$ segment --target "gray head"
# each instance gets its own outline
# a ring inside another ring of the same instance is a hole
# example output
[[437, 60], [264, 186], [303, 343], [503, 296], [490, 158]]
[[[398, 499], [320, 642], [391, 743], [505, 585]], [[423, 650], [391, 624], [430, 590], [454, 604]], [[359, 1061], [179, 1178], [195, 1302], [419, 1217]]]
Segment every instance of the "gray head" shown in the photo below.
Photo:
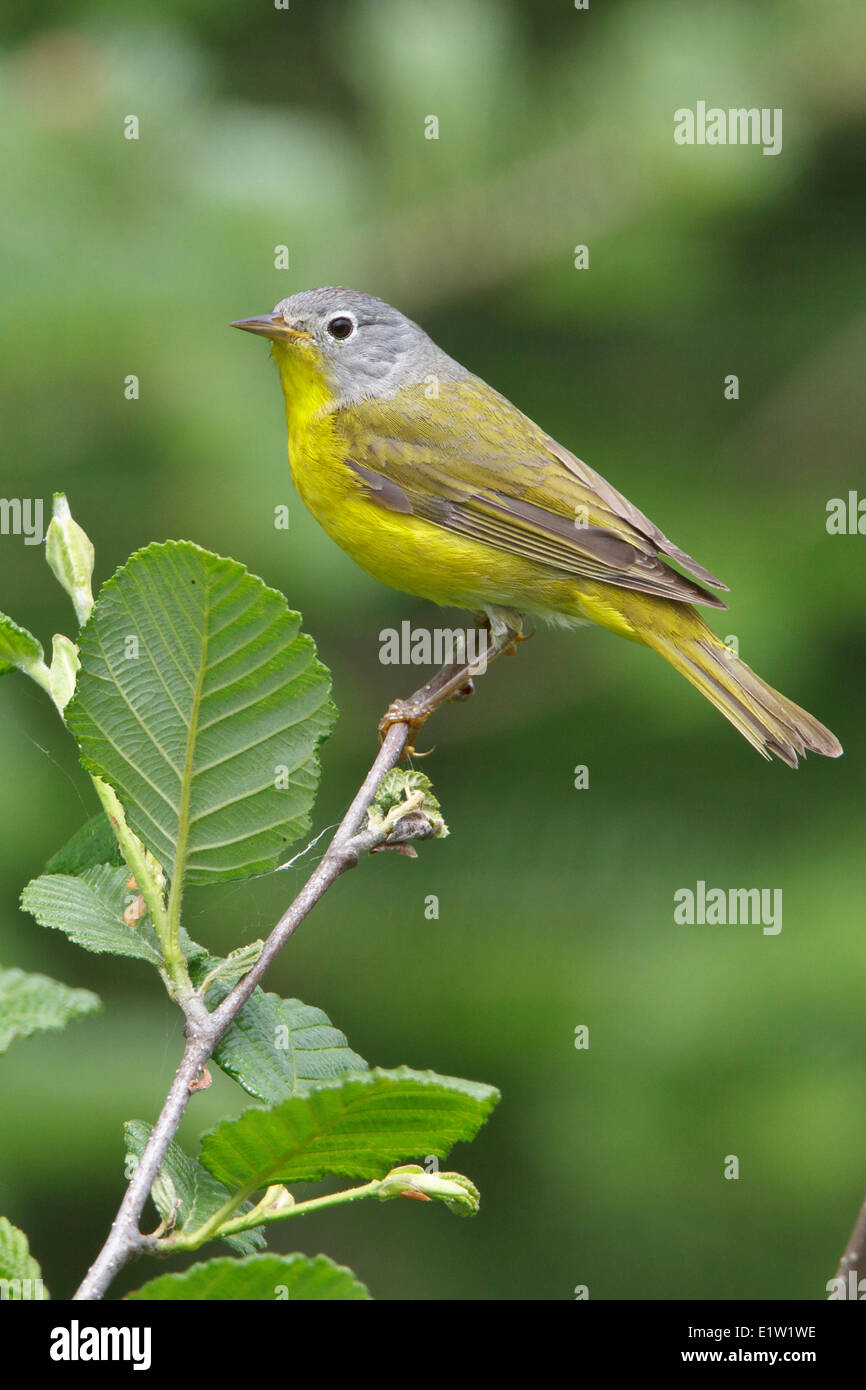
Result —
[[420, 327], [397, 310], [374, 296], [341, 287], [327, 287], [299, 292], [279, 302], [271, 314], [235, 322], [233, 326], [265, 336], [292, 352], [314, 352], [339, 405], [371, 396], [387, 396], [430, 375], [452, 380], [469, 374], [437, 347]]

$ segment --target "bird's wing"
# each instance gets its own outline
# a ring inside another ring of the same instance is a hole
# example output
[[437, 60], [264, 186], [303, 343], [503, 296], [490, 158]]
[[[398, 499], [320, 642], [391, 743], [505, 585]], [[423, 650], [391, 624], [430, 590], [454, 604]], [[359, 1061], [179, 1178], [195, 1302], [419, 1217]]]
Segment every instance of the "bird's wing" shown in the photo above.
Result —
[[[506, 400], [476, 377], [442, 384], [436, 401], [427, 400], [421, 387], [405, 389], [396, 400], [363, 400], [335, 413], [349, 462], [370, 500], [387, 510], [411, 514], [451, 531], [568, 574], [673, 599], [724, 608], [724, 603], [693, 580], [721, 589], [728, 587], [667, 539], [652, 522], [592, 469], [548, 436]], [[665, 561], [672, 560], [695, 578], [682, 575]]]

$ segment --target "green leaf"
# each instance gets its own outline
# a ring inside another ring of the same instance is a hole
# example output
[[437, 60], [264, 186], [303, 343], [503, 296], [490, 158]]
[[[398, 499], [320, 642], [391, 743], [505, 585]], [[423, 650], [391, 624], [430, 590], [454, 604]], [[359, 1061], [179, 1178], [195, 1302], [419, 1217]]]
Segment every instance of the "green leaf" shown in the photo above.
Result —
[[0, 1052], [4, 1052], [15, 1038], [23, 1038], [37, 1031], [64, 1027], [70, 1020], [96, 1011], [102, 1006], [98, 996], [85, 989], [74, 989], [40, 974], [27, 973], [19, 969], [0, 970]]
[[382, 780], [368, 810], [366, 824], [375, 828], [383, 828], [390, 815], [393, 820], [395, 814], [408, 802], [416, 800], [420, 803], [418, 807], [427, 817], [433, 827], [436, 838], [448, 837], [449, 831], [442, 815], [440, 804], [432, 789], [432, 783], [427, 775], [417, 770], [393, 768]]
[[494, 1087], [403, 1067], [389, 1072], [379, 1069], [311, 1086], [305, 1094], [292, 1097], [272, 1109], [249, 1108], [237, 1119], [224, 1122], [202, 1137], [201, 1163], [229, 1188], [253, 1191], [268, 1184], [316, 1181], [330, 1174], [369, 1179], [383, 1177], [396, 1163], [430, 1155], [444, 1158], [456, 1141], [473, 1139], [500, 1096]]
[[[228, 1202], [232, 1194], [195, 1160], [188, 1157], [176, 1143], [172, 1142], [162, 1163], [158, 1179], [152, 1189], [151, 1195], [162, 1219], [173, 1225], [174, 1232], [193, 1232], [201, 1227]], [[152, 1126], [134, 1119], [124, 1124], [124, 1137], [128, 1154], [140, 1160], [152, 1131]], [[238, 1254], [245, 1255], [265, 1246], [265, 1238], [262, 1228], [255, 1228], [235, 1235], [220, 1238]], [[252, 1202], [246, 1201], [232, 1212], [232, 1220], [252, 1209]]]
[[[130, 876], [128, 866], [116, 867], [106, 864], [97, 864], [77, 876], [66, 874], [45, 874], [30, 882], [21, 894], [21, 907], [35, 917], [40, 925], [63, 931], [73, 942], [95, 953], [106, 953], [144, 960], [157, 967], [164, 964], [159, 945], [148, 916], [143, 916], [131, 926], [122, 920], [124, 912], [137, 896], [126, 886]], [[181, 945], [188, 958], [195, 958], [205, 952], [181, 932]]]
[[333, 723], [328, 671], [316, 660], [314, 643], [299, 631], [300, 617], [288, 609], [285, 599], [234, 561], [220, 558], [188, 542], [166, 542], [140, 551], [104, 586], [80, 638], [81, 671], [66, 720], [80, 743], [84, 765], [111, 784], [124, 806], [130, 826], [174, 878], [185, 872], [188, 883], [210, 883], [270, 871], [280, 864], [287, 846], [307, 829], [319, 777], [317, 749]]
[[202, 997], [209, 995], [212, 1006], [224, 997], [236, 983], [250, 971], [260, 957], [264, 944], [262, 938], [234, 949], [224, 958], [208, 956], [205, 962], [194, 977]]
[[21, 1230], [13, 1225], [4, 1217], [0, 1217], [0, 1284], [0, 1298], [16, 1301], [23, 1300], [44, 1301], [50, 1297], [41, 1279], [41, 1269], [37, 1261], [31, 1256], [27, 1237]]
[[207, 1301], [270, 1301], [286, 1299], [293, 1301], [358, 1301], [371, 1299], [370, 1293], [349, 1269], [321, 1255], [312, 1258], [299, 1254], [280, 1256], [269, 1254], [236, 1260], [225, 1257], [193, 1265], [183, 1273], [162, 1275], [125, 1296], [129, 1301], [169, 1301], [184, 1300]]
[[0, 613], [0, 660], [12, 667], [17, 667], [29, 674], [44, 661], [44, 653], [41, 644], [29, 631], [21, 627], [5, 614]]
[[430, 1174], [418, 1164], [395, 1167], [382, 1181], [376, 1196], [381, 1202], [399, 1197], [419, 1197], [423, 1200], [443, 1202], [455, 1215], [463, 1217], [477, 1215], [480, 1203], [480, 1194], [474, 1183], [464, 1175], [456, 1172], [437, 1171]]
[[85, 869], [101, 864], [119, 865], [123, 863], [121, 851], [106, 815], [100, 812], [85, 823], [69, 840], [66, 844], [49, 859], [46, 865], [46, 872], [50, 874], [81, 874]]
[[52, 640], [52, 660], [49, 670], [49, 688], [56, 705], [62, 714], [74, 691], [79, 663], [77, 647], [70, 639], [61, 634], [55, 634]]
[[[275, 1104], [295, 1094], [303, 1093], [320, 1081], [367, 1068], [366, 1061], [351, 1049], [344, 1034], [334, 1027], [325, 1013], [296, 999], [283, 999], [257, 987], [215, 1049], [212, 1059], [250, 1094], [270, 1104]], [[224, 997], [228, 990], [222, 989], [218, 998]], [[216, 1008], [216, 999], [209, 1005]]]

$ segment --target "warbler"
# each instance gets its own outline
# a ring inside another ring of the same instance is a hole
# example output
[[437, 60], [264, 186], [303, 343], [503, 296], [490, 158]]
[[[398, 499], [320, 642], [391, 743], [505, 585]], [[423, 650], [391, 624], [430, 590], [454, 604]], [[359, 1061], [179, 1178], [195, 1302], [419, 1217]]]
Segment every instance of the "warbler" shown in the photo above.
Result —
[[694, 605], [726, 608], [715, 592], [728, 587], [667, 538], [653, 522], [595, 471], [551, 437], [507, 399], [440, 349], [420, 326], [380, 299], [338, 286], [302, 291], [280, 301], [270, 314], [238, 320], [231, 326], [270, 338], [285, 397], [290, 467], [299, 494], [324, 529], [363, 569], [384, 583], [442, 605], [486, 613], [494, 636], [518, 632], [526, 613], [572, 627], [590, 621], [657, 651], [705, 696], [766, 759], [774, 755], [793, 767], [806, 750], [834, 757], [843, 752], [836, 737], [812, 716], [762, 681], [711, 629]]

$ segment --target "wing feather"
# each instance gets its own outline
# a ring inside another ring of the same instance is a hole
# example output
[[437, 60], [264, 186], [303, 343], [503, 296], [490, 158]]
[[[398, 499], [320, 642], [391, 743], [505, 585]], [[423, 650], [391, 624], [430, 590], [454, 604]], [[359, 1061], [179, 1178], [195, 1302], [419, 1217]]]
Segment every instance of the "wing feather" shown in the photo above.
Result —
[[[399, 400], [354, 403], [350, 411], [337, 411], [351, 466], [371, 501], [388, 510], [413, 515], [453, 532], [548, 566], [551, 570], [675, 600], [724, 608], [724, 602], [701, 586], [728, 587], [667, 538], [661, 530], [602, 477], [550, 437], [478, 378], [449, 383], [443, 410], [433, 412], [425, 398], [422, 405], [406, 391]], [[678, 564], [691, 578], [674, 569], [668, 561]]]

